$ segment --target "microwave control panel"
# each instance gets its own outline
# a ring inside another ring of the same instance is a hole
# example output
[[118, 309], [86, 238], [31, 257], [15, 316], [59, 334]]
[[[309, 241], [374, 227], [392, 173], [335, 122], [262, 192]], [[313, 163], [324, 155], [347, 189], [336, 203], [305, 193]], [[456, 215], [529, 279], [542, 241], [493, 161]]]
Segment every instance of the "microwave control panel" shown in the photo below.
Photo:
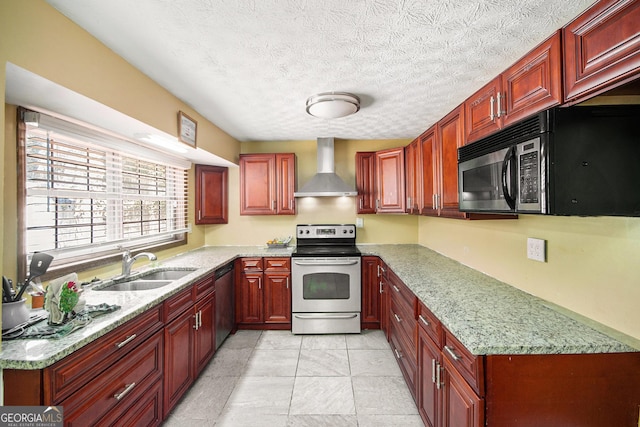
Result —
[[539, 151], [535, 149], [535, 144], [531, 143], [523, 146], [523, 153], [519, 155], [519, 203], [539, 203], [540, 188], [539, 183], [540, 176], [539, 167], [540, 163], [539, 158]]

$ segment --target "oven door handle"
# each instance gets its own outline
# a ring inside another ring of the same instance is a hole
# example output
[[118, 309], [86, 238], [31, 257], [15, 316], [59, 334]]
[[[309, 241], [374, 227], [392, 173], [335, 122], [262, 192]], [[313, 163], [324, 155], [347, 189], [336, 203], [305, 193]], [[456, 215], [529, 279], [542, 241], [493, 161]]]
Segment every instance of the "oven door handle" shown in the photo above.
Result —
[[294, 260], [294, 264], [302, 266], [325, 266], [348, 265], [356, 265], [358, 262], [358, 260], [351, 260], [345, 261], [335, 260], [331, 260], [305, 261]]
[[294, 314], [294, 317], [301, 319], [347, 319], [356, 318], [359, 314]]
[[509, 193], [509, 187], [511, 187], [511, 191], [516, 190], [515, 170], [513, 169], [511, 170], [511, 174], [508, 174], [509, 163], [512, 162], [514, 168], [516, 168], [516, 146], [511, 146], [507, 152], [503, 161], [502, 168], [502, 189], [505, 200], [510, 208], [513, 210], [515, 209], [515, 200], [513, 196]]

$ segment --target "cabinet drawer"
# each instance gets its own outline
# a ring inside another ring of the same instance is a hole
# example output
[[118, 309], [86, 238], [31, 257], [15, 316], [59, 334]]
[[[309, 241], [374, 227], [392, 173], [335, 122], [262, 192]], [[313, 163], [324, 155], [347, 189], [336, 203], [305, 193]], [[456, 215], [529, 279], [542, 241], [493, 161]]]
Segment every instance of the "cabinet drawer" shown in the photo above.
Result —
[[166, 300], [163, 305], [164, 309], [164, 315], [165, 323], [169, 323], [183, 312], [193, 306], [194, 302], [194, 298], [193, 294], [195, 291], [195, 287], [190, 287]]
[[428, 334], [440, 349], [442, 346], [442, 336], [443, 332], [441, 324], [438, 318], [420, 301], [418, 301], [418, 317], [417, 322], [424, 331]]
[[264, 258], [265, 271], [280, 270], [291, 270], [291, 262], [290, 258]]
[[244, 271], [249, 270], [257, 270], [262, 271], [263, 269], [263, 259], [261, 258], [242, 258], [240, 261], [241, 265], [241, 269]]
[[449, 331], [445, 329], [444, 340], [444, 346], [442, 352], [444, 355], [464, 378], [481, 398], [484, 394], [484, 365], [482, 356], [473, 356]]
[[398, 301], [398, 298], [392, 296], [391, 301], [390, 322], [404, 337], [404, 338], [411, 347], [409, 350], [416, 351], [416, 321], [413, 314], [403, 302]]
[[415, 400], [416, 397], [417, 385], [417, 355], [415, 351], [411, 351], [407, 346], [409, 345], [404, 340], [395, 325], [392, 324], [390, 338], [390, 342], [394, 356], [399, 364], [408, 386]]
[[128, 359], [131, 351], [137, 346], [162, 327], [162, 306], [158, 305], [114, 330], [99, 340], [86, 346], [48, 368], [44, 369], [45, 394], [49, 389], [50, 401], [45, 395], [45, 401], [49, 401], [53, 404], [57, 404], [62, 400], [83, 386], [108, 368], [107, 374], [112, 371], [110, 365], [123, 358]]
[[159, 330], [155, 335], [129, 353], [84, 387], [66, 399], [61, 404], [64, 408], [65, 426], [83, 426], [98, 425], [104, 417], [108, 417], [114, 413], [122, 412], [141, 398], [143, 394], [152, 383], [161, 380], [163, 365], [163, 333]]
[[389, 269], [387, 273], [388, 281], [391, 295], [400, 296], [404, 301], [410, 308], [411, 312], [415, 315], [416, 310], [415, 310], [416, 298], [412, 291], [397, 277], [393, 271]]
[[213, 274], [199, 281], [194, 285], [195, 291], [195, 301], [213, 292], [215, 288], [214, 287], [214, 279]]

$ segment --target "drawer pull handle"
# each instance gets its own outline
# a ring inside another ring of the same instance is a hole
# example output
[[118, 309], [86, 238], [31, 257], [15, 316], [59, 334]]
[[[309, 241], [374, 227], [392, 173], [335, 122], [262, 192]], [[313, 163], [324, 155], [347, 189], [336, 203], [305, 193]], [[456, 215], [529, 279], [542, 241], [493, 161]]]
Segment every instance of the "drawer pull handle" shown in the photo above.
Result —
[[135, 334], [133, 334], [129, 336], [123, 341], [115, 344], [115, 345], [117, 348], [121, 348], [123, 347], [135, 339], [138, 336]]
[[113, 396], [116, 400], [120, 401], [123, 398], [129, 393], [130, 393], [135, 386], [137, 384], [134, 382], [125, 387], [125, 388], [121, 393], [117, 393]]
[[395, 313], [394, 312], [394, 316], [396, 320], [398, 323], [402, 322], [402, 319]]
[[422, 323], [427, 326], [430, 326], [430, 323], [421, 315], [419, 315], [419, 318]]
[[399, 288], [395, 285], [392, 285], [395, 291], [399, 293], [401, 292]]
[[397, 359], [401, 359], [402, 357], [402, 356], [398, 351], [398, 350], [394, 348], [395, 356], [396, 354]]
[[444, 346], [444, 348], [450, 355], [453, 359], [454, 361], [458, 361], [462, 359], [455, 353], [453, 349], [447, 346]]

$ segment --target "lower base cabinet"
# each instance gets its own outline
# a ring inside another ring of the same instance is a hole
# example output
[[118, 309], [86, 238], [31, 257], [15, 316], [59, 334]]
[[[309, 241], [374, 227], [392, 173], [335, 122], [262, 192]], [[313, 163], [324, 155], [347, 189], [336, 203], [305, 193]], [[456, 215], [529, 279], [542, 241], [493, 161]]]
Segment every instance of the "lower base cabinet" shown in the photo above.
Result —
[[209, 276], [192, 287], [166, 300], [164, 304], [165, 322], [164, 336], [165, 340], [164, 385], [164, 401], [163, 410], [165, 419], [178, 402], [187, 391], [214, 354], [215, 348], [215, 296], [213, 276]]

